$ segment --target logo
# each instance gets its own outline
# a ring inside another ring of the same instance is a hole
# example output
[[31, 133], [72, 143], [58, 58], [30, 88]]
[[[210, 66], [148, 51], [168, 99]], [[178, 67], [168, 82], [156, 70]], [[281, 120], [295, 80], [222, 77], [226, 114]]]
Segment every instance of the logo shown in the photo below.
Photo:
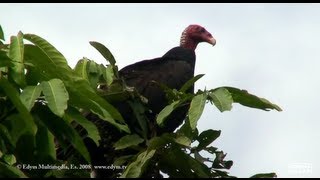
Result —
[[312, 164], [310, 163], [292, 163], [288, 165], [288, 173], [291, 175], [305, 175], [310, 174], [308, 175], [312, 174]]

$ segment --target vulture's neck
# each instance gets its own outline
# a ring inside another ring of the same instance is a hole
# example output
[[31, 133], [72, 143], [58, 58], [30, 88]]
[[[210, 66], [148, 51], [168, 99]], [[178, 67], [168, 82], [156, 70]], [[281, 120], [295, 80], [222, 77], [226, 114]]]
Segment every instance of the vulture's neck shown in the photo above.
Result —
[[187, 31], [184, 31], [181, 36], [180, 41], [180, 47], [181, 47], [193, 50], [194, 52], [199, 42], [194, 40], [195, 39], [190, 38], [187, 34]]
[[186, 37], [182, 39], [181, 38], [180, 47], [181, 47], [195, 51], [196, 48], [198, 44], [198, 42], [194, 41], [194, 40], [187, 37]]

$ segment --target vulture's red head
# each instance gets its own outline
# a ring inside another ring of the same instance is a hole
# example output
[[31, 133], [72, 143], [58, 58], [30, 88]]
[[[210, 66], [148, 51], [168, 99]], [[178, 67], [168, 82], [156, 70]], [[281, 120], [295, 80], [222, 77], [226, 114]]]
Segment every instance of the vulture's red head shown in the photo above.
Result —
[[213, 45], [213, 47], [216, 43], [216, 41], [210, 33], [203, 27], [199, 25], [189, 25], [183, 32], [181, 37], [180, 44], [181, 47], [188, 48], [194, 50], [195, 50], [198, 44], [198, 43], [205, 42], [206, 42]]

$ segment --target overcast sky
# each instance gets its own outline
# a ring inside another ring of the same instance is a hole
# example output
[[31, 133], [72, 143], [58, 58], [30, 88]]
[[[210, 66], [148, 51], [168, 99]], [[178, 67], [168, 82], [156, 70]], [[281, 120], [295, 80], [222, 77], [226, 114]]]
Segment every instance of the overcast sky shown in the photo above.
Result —
[[16, 35], [19, 31], [36, 34], [46, 39], [60, 51], [67, 59], [72, 68], [80, 58], [85, 57], [92, 59], [99, 63], [106, 63], [102, 56], [90, 45], [89, 41], [99, 41], [109, 48], [115, 57], [120, 68], [138, 61], [162, 56], [166, 51], [179, 44], [180, 34], [188, 24], [199, 24], [205, 27], [217, 40], [216, 47], [203, 43], [197, 47], [196, 74], [206, 74], [196, 84], [196, 89], [210, 89], [222, 86], [232, 86], [246, 90], [279, 105], [283, 110], [282, 112], [272, 111], [268, 112], [235, 104], [230, 112], [220, 113], [215, 107], [208, 104], [199, 123], [199, 130], [213, 129], [222, 130], [222, 135], [212, 144], [228, 154], [226, 158], [234, 161], [230, 174], [239, 177], [248, 177], [257, 173], [268, 172], [276, 172], [279, 177], [320, 177], [320, 120], [319, 116], [320, 68], [320, 4], [257, 4], [0, 4], [0, 23], [8, 40], [11, 35]]

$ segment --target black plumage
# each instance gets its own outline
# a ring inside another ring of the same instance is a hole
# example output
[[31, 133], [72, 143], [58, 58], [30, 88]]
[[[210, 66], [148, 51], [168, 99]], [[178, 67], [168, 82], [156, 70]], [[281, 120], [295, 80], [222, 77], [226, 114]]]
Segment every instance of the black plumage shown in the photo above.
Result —
[[[165, 93], [161, 87], [157, 83], [163, 84], [170, 88], [175, 89], [179, 89], [190, 79], [194, 76], [194, 71], [196, 56], [193, 50], [181, 47], [176, 47], [169, 50], [164, 56], [150, 60], [144, 60], [128, 66], [120, 70], [119, 73], [120, 77], [123, 78], [127, 85], [130, 86], [135, 87], [139, 93], [148, 99], [148, 108], [153, 111], [148, 116], [150, 121], [155, 121], [156, 116], [168, 103]], [[166, 120], [163, 128], [158, 128], [158, 131], [165, 132], [171, 132], [175, 130], [181, 123], [185, 117], [189, 106], [188, 105], [175, 111]], [[189, 93], [193, 93], [193, 85], [187, 92]]]

